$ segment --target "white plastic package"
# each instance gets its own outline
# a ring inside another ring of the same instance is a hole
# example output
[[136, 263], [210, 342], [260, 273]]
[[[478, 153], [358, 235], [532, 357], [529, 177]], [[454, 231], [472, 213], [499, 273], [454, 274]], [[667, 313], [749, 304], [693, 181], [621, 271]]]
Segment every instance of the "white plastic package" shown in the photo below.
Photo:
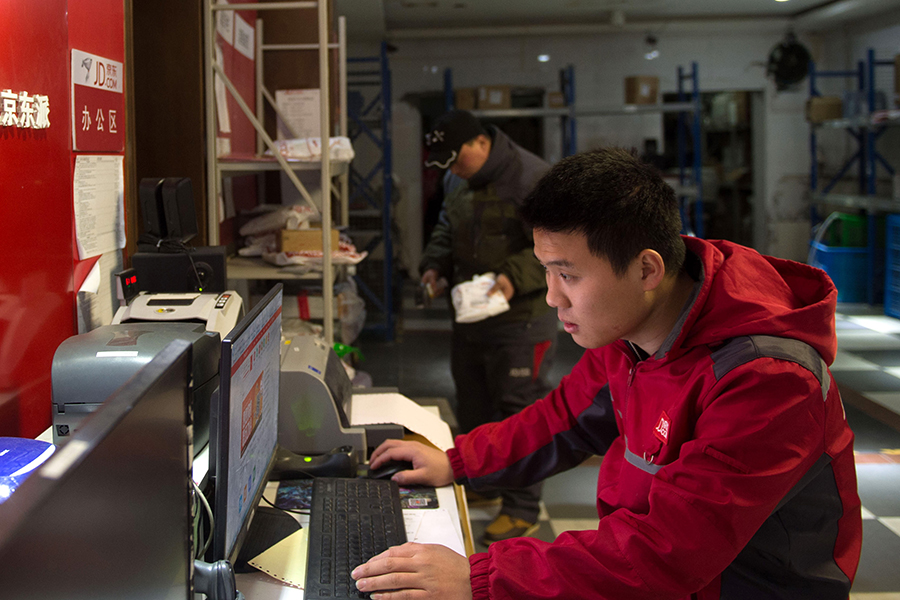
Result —
[[494, 273], [487, 273], [474, 276], [472, 280], [463, 282], [453, 287], [451, 291], [451, 296], [456, 315], [456, 323], [470, 323], [477, 322], [509, 310], [509, 305], [503, 294], [499, 292], [488, 294], [489, 290], [494, 286], [496, 278]]

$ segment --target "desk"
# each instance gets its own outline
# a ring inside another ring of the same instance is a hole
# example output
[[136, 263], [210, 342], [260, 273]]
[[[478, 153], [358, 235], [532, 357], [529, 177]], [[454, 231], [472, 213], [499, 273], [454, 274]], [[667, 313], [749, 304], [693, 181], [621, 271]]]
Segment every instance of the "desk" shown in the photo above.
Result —
[[[303, 590], [291, 587], [262, 572], [236, 574], [237, 587], [248, 600], [301, 600], [305, 597]], [[467, 505], [463, 488], [456, 484], [436, 488], [440, 507], [448, 510], [459, 537], [462, 541], [467, 556], [474, 553], [473, 538]], [[274, 504], [278, 482], [269, 482], [262, 496]], [[428, 440], [417, 434], [408, 434], [405, 439], [421, 442], [433, 446]], [[306, 527], [308, 523], [308, 515], [291, 514], [302, 526]], [[430, 406], [425, 408], [439, 416], [438, 407]], [[420, 512], [434, 509], [405, 510], [403, 514]], [[261, 505], [266, 505], [264, 500]]]

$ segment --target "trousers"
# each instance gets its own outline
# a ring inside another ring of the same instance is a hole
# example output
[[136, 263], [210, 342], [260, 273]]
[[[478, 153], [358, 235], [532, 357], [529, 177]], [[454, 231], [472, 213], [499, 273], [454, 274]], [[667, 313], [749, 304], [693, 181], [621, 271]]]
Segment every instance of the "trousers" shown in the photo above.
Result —
[[[518, 412], [546, 395], [551, 389], [549, 374], [556, 353], [557, 320], [555, 312], [551, 311], [530, 322], [503, 323], [492, 326], [476, 323], [462, 325], [454, 324], [451, 357], [451, 370], [456, 390], [456, 416], [463, 434], [483, 424], [501, 420]], [[537, 521], [542, 483], [538, 483], [525, 488], [495, 490], [502, 500], [501, 512], [533, 523]], [[488, 490], [486, 496], [494, 495]]]

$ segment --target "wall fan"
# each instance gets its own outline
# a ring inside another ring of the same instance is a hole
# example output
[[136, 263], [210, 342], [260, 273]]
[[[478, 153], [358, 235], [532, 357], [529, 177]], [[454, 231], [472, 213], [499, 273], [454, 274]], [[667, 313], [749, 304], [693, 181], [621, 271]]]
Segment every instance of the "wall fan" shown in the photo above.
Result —
[[803, 80], [807, 76], [811, 56], [808, 50], [796, 40], [795, 34], [789, 31], [781, 42], [773, 48], [769, 55], [767, 65], [767, 75], [774, 79], [778, 91], [788, 90]]

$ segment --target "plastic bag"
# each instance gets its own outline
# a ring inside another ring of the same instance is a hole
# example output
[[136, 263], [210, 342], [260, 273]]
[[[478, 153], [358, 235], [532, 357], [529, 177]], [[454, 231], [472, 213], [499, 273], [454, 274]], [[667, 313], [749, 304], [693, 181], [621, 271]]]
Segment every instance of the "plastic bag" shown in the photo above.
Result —
[[495, 285], [495, 273], [486, 273], [482, 275], [475, 275], [472, 280], [460, 283], [452, 288], [451, 293], [452, 300], [456, 315], [456, 323], [470, 323], [477, 322], [509, 310], [509, 305], [503, 294], [499, 292], [488, 294], [489, 290]]

